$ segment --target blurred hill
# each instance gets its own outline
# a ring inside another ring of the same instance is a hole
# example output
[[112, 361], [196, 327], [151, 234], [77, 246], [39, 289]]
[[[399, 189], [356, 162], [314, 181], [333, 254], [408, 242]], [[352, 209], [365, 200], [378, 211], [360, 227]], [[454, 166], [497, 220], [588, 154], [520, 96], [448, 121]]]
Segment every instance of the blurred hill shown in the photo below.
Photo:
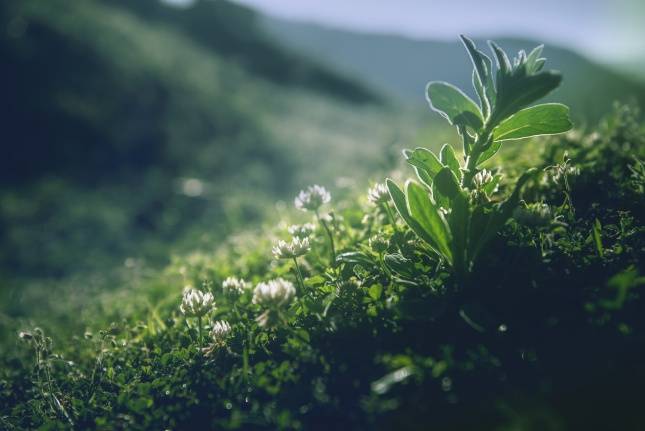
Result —
[[372, 122], [358, 112], [372, 112], [379, 98], [359, 84], [265, 40], [252, 11], [224, 1], [197, 1], [192, 8], [177, 9], [153, 0], [93, 0], [70, 2], [63, 0], [11, 0], [0, 3], [0, 54], [4, 60], [0, 75], [4, 88], [1, 118], [3, 156], [0, 161], [0, 274], [62, 276], [71, 268], [99, 268], [145, 248], [147, 256], [168, 257], [167, 244], [177, 244], [182, 237], [196, 248], [207, 232], [211, 238], [258, 219], [267, 204], [299, 187], [303, 148], [320, 152], [329, 136], [324, 136], [331, 116], [337, 124], [334, 132], [350, 142], [374, 141], [375, 131], [358, 125]]
[[[310, 56], [335, 66], [344, 73], [361, 77], [374, 88], [382, 91], [406, 103], [418, 105], [425, 104], [424, 89], [428, 81], [443, 80], [455, 84], [475, 97], [471, 82], [471, 67], [460, 41], [448, 42], [425, 40], [416, 40], [394, 35], [358, 33], [325, 27], [316, 24], [295, 22], [264, 16], [262, 23], [267, 32], [284, 44]], [[547, 59], [547, 67], [562, 71], [564, 76], [563, 86], [551, 97], [571, 105], [573, 114], [593, 121], [604, 115], [615, 100], [635, 99], [642, 104], [645, 99], [645, 85], [635, 80], [592, 62], [572, 51], [549, 45], [544, 52]], [[515, 54], [521, 49], [529, 50], [541, 42], [516, 39], [495, 39], [507, 52]], [[485, 51], [489, 51], [484, 40], [475, 41]]]
[[[175, 170], [200, 158], [185, 151], [175, 152], [174, 144], [200, 148], [219, 137], [253, 133], [252, 108], [240, 106], [253, 90], [241, 82], [254, 76], [284, 85], [312, 89], [350, 101], [362, 102], [373, 101], [374, 97], [357, 84], [336, 75], [308, 61], [264, 41], [255, 24], [255, 15], [250, 10], [225, 2], [203, 1], [188, 9], [171, 8], [156, 0], [67, 2], [54, 0], [45, 2], [31, 1], [4, 1], [0, 10], [1, 23], [7, 30], [0, 41], [0, 53], [6, 65], [0, 75], [8, 90], [2, 118], [9, 154], [2, 158], [0, 174], [4, 180], [21, 181], [50, 172], [81, 177], [85, 180], [96, 179], [104, 172], [114, 178], [115, 170], [137, 170], [163, 161], [165, 167]], [[237, 68], [251, 73], [244, 76]]]

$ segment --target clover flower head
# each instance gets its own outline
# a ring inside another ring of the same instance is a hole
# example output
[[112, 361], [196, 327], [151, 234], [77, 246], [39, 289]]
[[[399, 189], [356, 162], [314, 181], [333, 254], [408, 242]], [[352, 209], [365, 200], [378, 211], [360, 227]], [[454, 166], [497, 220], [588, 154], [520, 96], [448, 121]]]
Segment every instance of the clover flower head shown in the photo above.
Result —
[[195, 289], [186, 289], [183, 294], [182, 303], [180, 307], [181, 312], [187, 317], [202, 317], [214, 308], [214, 296], [209, 292], [205, 292], [205, 293]]
[[288, 231], [293, 237], [298, 238], [305, 239], [303, 238], [308, 238], [312, 235], [315, 230], [315, 225], [311, 223], [306, 223], [301, 225], [292, 225], [288, 227]]
[[278, 308], [290, 303], [295, 296], [296, 292], [294, 285], [290, 282], [281, 278], [277, 278], [266, 282], [259, 283], [255, 288], [252, 303], [260, 305], [269, 308]]
[[229, 323], [223, 319], [219, 321], [213, 322], [210, 333], [211, 341], [207, 347], [201, 349], [204, 355], [208, 357], [215, 355], [220, 349], [226, 345], [226, 341], [231, 331], [231, 327]]
[[310, 248], [309, 238], [303, 238], [293, 237], [290, 243], [283, 240], [280, 240], [276, 246], [274, 246], [272, 251], [275, 258], [278, 259], [289, 259], [298, 257], [303, 255], [310, 251], [311, 247]]
[[294, 201], [295, 207], [303, 211], [317, 211], [323, 204], [328, 203], [331, 199], [331, 194], [323, 187], [318, 185], [308, 186], [307, 190], [301, 190]]
[[493, 181], [493, 177], [491, 173], [491, 172], [486, 169], [483, 169], [475, 174], [473, 178], [473, 183], [477, 189], [481, 189], [492, 181]]
[[248, 283], [242, 279], [239, 279], [235, 277], [227, 277], [222, 283], [222, 289], [224, 294], [231, 295], [241, 295], [245, 291], [248, 286]]
[[385, 184], [378, 183], [371, 187], [368, 191], [368, 201], [373, 204], [377, 205], [388, 202], [390, 198], [389, 192]]
[[229, 335], [231, 331], [231, 326], [226, 320], [220, 320], [213, 323], [210, 333], [210, 335], [214, 344], [223, 345], [226, 339]]
[[388, 246], [389, 245], [387, 240], [381, 235], [374, 235], [368, 240], [369, 245], [375, 252], [380, 254], [383, 253], [387, 250]]

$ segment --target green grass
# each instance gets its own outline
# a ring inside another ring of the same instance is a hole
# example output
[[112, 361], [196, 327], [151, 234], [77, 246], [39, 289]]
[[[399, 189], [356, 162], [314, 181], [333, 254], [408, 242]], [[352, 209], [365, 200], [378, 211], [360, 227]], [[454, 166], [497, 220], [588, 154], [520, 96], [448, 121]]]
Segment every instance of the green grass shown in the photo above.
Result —
[[[266, 227], [232, 237], [204, 251], [177, 256], [163, 272], [139, 273], [136, 264], [125, 270], [126, 287], [100, 295], [76, 310], [73, 299], [57, 305], [88, 324], [87, 333], [68, 330], [74, 324], [42, 327], [45, 337], [52, 337], [52, 345], [17, 339], [18, 328], [39, 337], [26, 322], [5, 320], [13, 335], [5, 338], [0, 393], [5, 428], [63, 429], [70, 420], [80, 429], [182, 429], [315, 429], [333, 426], [348, 429], [427, 429], [429, 424], [440, 429], [638, 429], [644, 419], [636, 401], [645, 377], [642, 372], [644, 326], [642, 307], [644, 230], [642, 216], [644, 180], [638, 160], [645, 157], [645, 133], [629, 109], [620, 109], [593, 133], [573, 132], [563, 138], [536, 139], [534, 160], [542, 173], [524, 189], [524, 201], [548, 204], [548, 216], [517, 214], [489, 246], [472, 274], [477, 285], [463, 292], [450, 269], [427, 252], [425, 245], [398, 220], [394, 226], [382, 211], [367, 203], [363, 192], [369, 184], [359, 184], [343, 197], [335, 195], [326, 210], [337, 214], [331, 228], [340, 258], [330, 265], [328, 239], [319, 225], [311, 238], [311, 251], [298, 259], [306, 281], [290, 305], [277, 310], [283, 322], [274, 327], [260, 327], [255, 320], [265, 308], [252, 302], [252, 287], [237, 297], [225, 296], [220, 286], [227, 276], [242, 277], [252, 285], [280, 276], [296, 284], [293, 261], [274, 261], [270, 251], [277, 238], [287, 238], [287, 223], [309, 221], [309, 215], [282, 207], [268, 219]], [[216, 306], [205, 321], [228, 320], [233, 330], [208, 356], [200, 348], [194, 319], [183, 317], [178, 308], [186, 284], [214, 293]], [[565, 153], [568, 161], [568, 186], [552, 167], [561, 164]], [[513, 159], [507, 155], [508, 172], [513, 172]], [[506, 177], [501, 193], [513, 182]]]

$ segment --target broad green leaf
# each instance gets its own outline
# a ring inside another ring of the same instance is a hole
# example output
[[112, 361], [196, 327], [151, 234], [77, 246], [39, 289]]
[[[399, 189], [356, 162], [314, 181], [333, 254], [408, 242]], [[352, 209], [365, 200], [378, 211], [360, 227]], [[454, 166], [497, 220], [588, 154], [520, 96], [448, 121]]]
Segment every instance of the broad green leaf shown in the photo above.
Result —
[[496, 105], [490, 120], [491, 124], [495, 124], [499, 123], [515, 113], [543, 97], [559, 86], [562, 78], [558, 72], [552, 71], [546, 71], [534, 75], [528, 76], [519, 75], [515, 76], [500, 74], [497, 77], [497, 98]]
[[439, 190], [436, 182], [433, 182], [432, 187], [432, 196], [437, 206], [446, 209], [450, 209], [451, 207], [450, 203], [450, 199], [446, 196], [442, 194]]
[[441, 194], [451, 199], [454, 199], [456, 195], [460, 194], [461, 190], [458, 180], [450, 168], [444, 167], [435, 177], [434, 183]]
[[527, 138], [528, 137], [561, 133], [571, 130], [572, 124], [569, 118], [569, 108], [563, 104], [555, 103], [546, 103], [523, 109], [508, 118], [495, 128], [493, 132], [493, 140], [498, 141]]
[[443, 165], [449, 167], [459, 181], [461, 181], [462, 176], [461, 167], [458, 159], [455, 153], [453, 148], [448, 144], [444, 144], [440, 152], [440, 160]]
[[470, 211], [468, 198], [461, 193], [457, 193], [452, 200], [452, 210], [449, 217], [449, 225], [452, 235], [452, 243], [453, 265], [455, 269], [458, 273], [463, 273], [468, 270], [466, 261], [467, 257], [466, 254], [470, 215]]
[[431, 246], [430, 247], [437, 253], [440, 254], [438, 247], [430, 233], [425, 230], [413, 217], [408, 209], [407, 200], [403, 191], [397, 186], [395, 182], [390, 179], [386, 179], [386, 185], [395, 207], [401, 217], [415, 234]]
[[449, 121], [452, 125], [466, 125], [476, 130], [481, 129], [483, 122], [482, 115], [476, 103], [455, 86], [444, 82], [429, 82], [427, 89], [427, 98], [431, 108], [440, 114]]
[[470, 226], [468, 242], [468, 257], [472, 262], [476, 258], [480, 248], [479, 244], [481, 239], [485, 233], [490, 219], [494, 210], [481, 205], [477, 205], [473, 210], [470, 220]]
[[406, 157], [406, 161], [411, 165], [424, 170], [433, 178], [442, 168], [443, 166], [435, 154], [426, 148], [417, 148], [413, 151], [407, 150], [404, 151], [404, 156]]
[[451, 265], [452, 263], [452, 253], [449, 246], [451, 240], [449, 231], [446, 223], [435, 204], [431, 201], [427, 191], [423, 187], [412, 181], [406, 182], [406, 198], [409, 212], [414, 220], [431, 236], [432, 240], [431, 245], [435, 245], [438, 250]]
[[420, 181], [427, 186], [427, 187], [432, 188], [433, 183], [433, 179], [428, 172], [424, 169], [419, 168], [415, 166], [414, 169], [417, 176]]
[[477, 162], [477, 166], [478, 165], [489, 159], [495, 155], [498, 151], [501, 146], [502, 142], [503, 141], [493, 141], [489, 147], [484, 151], [482, 153], [479, 157]]

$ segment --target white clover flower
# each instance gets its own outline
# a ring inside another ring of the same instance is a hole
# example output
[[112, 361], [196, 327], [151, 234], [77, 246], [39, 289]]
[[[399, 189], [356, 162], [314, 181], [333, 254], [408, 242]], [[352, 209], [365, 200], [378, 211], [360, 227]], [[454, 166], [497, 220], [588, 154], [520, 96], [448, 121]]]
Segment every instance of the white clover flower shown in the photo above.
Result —
[[269, 281], [259, 283], [254, 290], [253, 303], [269, 308], [277, 308], [288, 304], [295, 297], [296, 291], [294, 285], [290, 282], [281, 278], [277, 278]]
[[239, 279], [235, 277], [227, 277], [222, 283], [222, 289], [224, 294], [231, 295], [240, 295], [248, 288], [248, 283], [242, 279]]
[[486, 169], [483, 169], [474, 175], [473, 179], [473, 183], [477, 189], [481, 189], [482, 188], [486, 185], [493, 181], [493, 177], [491, 173], [491, 172]]
[[375, 205], [388, 202], [390, 198], [389, 192], [385, 184], [379, 183], [373, 186], [372, 188], [368, 189], [368, 201]]
[[187, 317], [202, 317], [214, 308], [214, 296], [209, 292], [205, 293], [195, 289], [186, 289], [183, 294], [182, 303], [180, 307], [181, 312]]
[[295, 207], [303, 211], [317, 211], [323, 204], [328, 203], [331, 199], [331, 194], [323, 187], [318, 185], [308, 186], [307, 190], [301, 190], [294, 201]]
[[311, 223], [306, 223], [301, 225], [292, 225], [288, 227], [288, 232], [294, 237], [303, 239], [308, 238], [312, 235], [315, 230], [315, 225]]
[[231, 326], [226, 320], [220, 320], [213, 323], [210, 333], [213, 343], [219, 345], [223, 345], [226, 339], [229, 335], [231, 331]]
[[281, 239], [276, 246], [274, 246], [272, 251], [275, 258], [278, 259], [289, 259], [298, 257], [303, 255], [310, 251], [311, 247], [308, 238], [303, 238], [293, 237], [289, 243]]

